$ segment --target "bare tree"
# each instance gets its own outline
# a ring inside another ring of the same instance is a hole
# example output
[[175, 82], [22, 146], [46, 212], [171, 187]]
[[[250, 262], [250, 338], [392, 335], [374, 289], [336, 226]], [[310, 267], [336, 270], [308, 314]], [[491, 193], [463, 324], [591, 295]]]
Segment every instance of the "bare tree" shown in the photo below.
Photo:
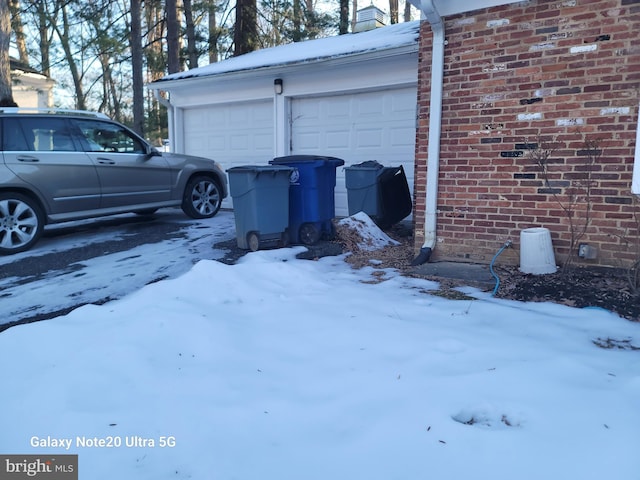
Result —
[[209, 62], [213, 63], [218, 61], [218, 56], [219, 52], [218, 47], [218, 35], [219, 29], [218, 29], [216, 16], [217, 10], [215, 2], [211, 2], [208, 8], [208, 29], [209, 33], [208, 38], [208, 50]]
[[167, 56], [168, 60], [167, 65], [168, 69], [168, 73], [175, 73], [180, 71], [180, 52], [179, 33], [180, 27], [178, 22], [177, 9], [177, 4], [176, 0], [166, 0], [165, 3], [167, 36], [166, 35], [167, 49]]
[[140, 135], [144, 135], [144, 101], [143, 78], [143, 59], [142, 38], [141, 15], [141, 0], [131, 0], [130, 16], [131, 20], [130, 29], [130, 35], [129, 39], [130, 43], [132, 63], [132, 79], [133, 101], [133, 129]]
[[256, 0], [236, 0], [236, 16], [234, 30], [234, 55], [236, 56], [256, 50], [258, 46], [257, 13], [257, 5]]
[[20, 3], [19, 0], [10, 0], [11, 23], [11, 27], [14, 33], [16, 45], [18, 52], [20, 62], [26, 65], [30, 65], [26, 44], [25, 36], [23, 26]]
[[[84, 91], [84, 87], [82, 81], [82, 76], [74, 50], [72, 47], [72, 31], [68, 3], [61, 3], [59, 11], [62, 22], [61, 26], [57, 23], [53, 23], [52, 25], [60, 41], [63, 52], [71, 75], [75, 90], [76, 108], [83, 110], [86, 109], [86, 99]], [[50, 15], [50, 20], [54, 17]]]
[[16, 106], [12, 94], [12, 90], [10, 66], [10, 58], [9, 54], [11, 30], [10, 13], [8, 0], [0, 0], [0, 106]]
[[196, 37], [194, 19], [192, 4], [192, 0], [183, 0], [186, 27], [187, 45], [187, 52], [188, 64], [190, 69], [198, 67], [198, 54], [196, 42]]
[[408, 1], [405, 2], [404, 14], [403, 16], [404, 22], [408, 22], [412, 20], [411, 9], [411, 3]]
[[351, 31], [354, 32], [356, 27], [357, 20], [358, 2], [357, 0], [352, 0], [352, 5], [351, 26]]
[[339, 0], [339, 33], [340, 35], [348, 33], [349, 27], [349, 0]]
[[399, 4], [398, 0], [389, 0], [390, 18], [390, 23], [393, 24], [397, 24], [399, 21]]
[[52, 27], [52, 22], [53, 18], [48, 11], [49, 6], [44, 2], [28, 2], [28, 6], [26, 11], [29, 15], [31, 19], [31, 23], [35, 25], [38, 35], [38, 48], [40, 71], [47, 76], [51, 76], [51, 47], [53, 39], [54, 31]]

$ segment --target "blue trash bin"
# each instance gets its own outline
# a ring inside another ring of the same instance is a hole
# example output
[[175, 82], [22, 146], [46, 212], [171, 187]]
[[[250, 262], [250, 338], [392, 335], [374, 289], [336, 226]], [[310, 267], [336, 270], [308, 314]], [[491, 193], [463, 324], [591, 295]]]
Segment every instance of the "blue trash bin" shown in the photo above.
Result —
[[315, 244], [321, 237], [330, 238], [334, 237], [334, 229], [332, 221], [335, 216], [335, 201], [334, 192], [336, 181], [336, 168], [344, 164], [344, 160], [334, 157], [307, 155], [294, 155], [275, 158], [268, 163], [274, 165], [293, 167], [289, 192], [289, 231], [291, 243], [311, 245]]
[[290, 179], [293, 169], [286, 166], [252, 165], [234, 167], [227, 170], [229, 178], [229, 189], [233, 200], [237, 242], [239, 248], [255, 251], [266, 246], [286, 246], [289, 242], [288, 222], [289, 218], [289, 187]]

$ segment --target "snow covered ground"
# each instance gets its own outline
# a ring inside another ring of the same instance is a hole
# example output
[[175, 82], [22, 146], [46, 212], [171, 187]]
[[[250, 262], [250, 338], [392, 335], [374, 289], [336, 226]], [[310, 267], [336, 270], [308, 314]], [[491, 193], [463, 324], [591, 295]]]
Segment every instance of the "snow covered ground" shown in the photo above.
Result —
[[0, 334], [0, 453], [44, 454], [78, 453], [80, 480], [238, 479], [267, 480], [559, 479], [638, 480], [640, 469], [640, 350], [640, 326], [599, 309], [579, 309], [550, 304], [526, 304], [495, 299], [488, 293], [464, 289], [477, 300], [449, 300], [430, 294], [437, 284], [387, 271], [382, 282], [372, 267], [353, 271], [339, 256], [310, 261], [294, 258], [303, 246], [250, 253], [233, 267], [213, 260], [201, 261], [180, 278], [154, 283], [124, 298], [100, 306], [88, 305], [53, 320], [14, 327]]
[[[102, 303], [106, 299], [120, 298], [159, 278], [173, 278], [186, 272], [200, 259], [218, 259], [224, 256], [225, 251], [212, 248], [213, 244], [235, 238], [234, 217], [232, 211], [221, 211], [215, 218], [198, 220], [188, 219], [179, 209], [164, 209], [159, 211], [149, 223], [161, 223], [163, 227], [146, 228], [145, 221], [130, 214], [110, 217], [102, 220], [81, 221], [49, 226], [48, 233], [30, 251], [8, 256], [0, 256], [0, 269], [7, 268], [11, 263], [26, 262], [38, 265], [29, 269], [15, 268], [22, 276], [13, 276], [0, 273], [0, 325], [52, 312], [59, 312], [86, 303]], [[47, 268], [51, 256], [60, 257], [59, 268]], [[93, 251], [95, 256], [85, 255], [85, 251]], [[27, 270], [38, 273], [26, 274]]]

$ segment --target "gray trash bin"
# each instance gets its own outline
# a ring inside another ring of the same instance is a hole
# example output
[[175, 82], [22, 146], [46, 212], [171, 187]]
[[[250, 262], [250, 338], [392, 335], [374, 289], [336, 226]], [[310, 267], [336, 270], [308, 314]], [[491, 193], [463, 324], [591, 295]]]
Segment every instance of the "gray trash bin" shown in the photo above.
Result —
[[373, 219], [377, 216], [380, 211], [378, 189], [378, 176], [384, 167], [376, 161], [368, 161], [362, 163], [350, 166], [345, 168], [345, 185], [347, 189], [348, 197], [348, 211], [349, 215], [353, 215], [361, 211], [365, 213]]
[[412, 209], [412, 200], [403, 167], [385, 167], [376, 161], [365, 161], [345, 168], [345, 183], [347, 190], [349, 216], [361, 211], [367, 214], [380, 228], [387, 228], [397, 223], [409, 215]]
[[286, 246], [289, 242], [288, 224], [289, 220], [289, 187], [292, 168], [283, 166], [255, 165], [247, 165], [228, 169], [229, 187], [233, 201], [237, 243], [239, 248], [248, 249], [254, 251], [267, 246]]

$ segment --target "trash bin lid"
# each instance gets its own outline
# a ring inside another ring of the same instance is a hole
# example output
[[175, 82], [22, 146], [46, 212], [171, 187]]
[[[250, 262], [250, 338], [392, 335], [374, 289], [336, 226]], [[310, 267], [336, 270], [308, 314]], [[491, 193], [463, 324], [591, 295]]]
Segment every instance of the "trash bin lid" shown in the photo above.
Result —
[[375, 169], [379, 169], [384, 168], [382, 164], [375, 160], [369, 160], [356, 164], [354, 164], [346, 168], [358, 168]]
[[308, 163], [321, 161], [334, 164], [336, 166], [344, 165], [344, 160], [335, 157], [315, 155], [305, 155], [302, 154], [298, 155], [293, 155], [287, 156], [277, 157], [270, 161], [269, 163], [273, 165], [288, 165], [294, 163]]
[[275, 172], [286, 171], [290, 172], [294, 169], [283, 165], [244, 165], [242, 166], [238, 166], [227, 169], [227, 173], [252, 173], [271, 172]]

